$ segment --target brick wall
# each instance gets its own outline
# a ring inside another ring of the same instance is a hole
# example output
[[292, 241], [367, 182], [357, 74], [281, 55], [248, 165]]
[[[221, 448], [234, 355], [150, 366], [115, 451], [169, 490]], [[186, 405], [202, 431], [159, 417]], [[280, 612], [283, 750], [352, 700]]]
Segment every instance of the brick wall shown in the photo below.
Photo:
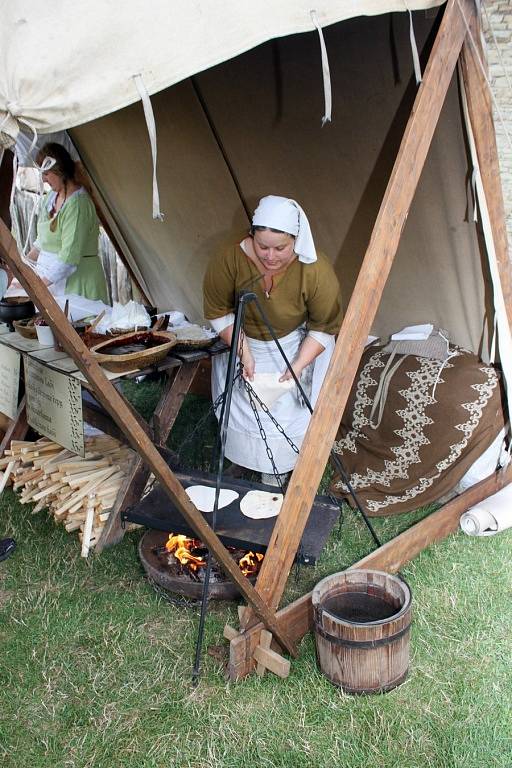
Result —
[[[505, 133], [505, 127], [512, 142], [512, 87], [508, 84], [512, 84], [512, 0], [486, 0], [482, 12], [482, 18], [485, 38], [487, 45], [487, 54], [491, 84], [503, 121], [501, 122], [499, 115], [495, 113], [495, 121], [501, 172], [510, 249], [512, 255], [512, 149]], [[499, 48], [498, 52], [494, 38], [495, 37]]]

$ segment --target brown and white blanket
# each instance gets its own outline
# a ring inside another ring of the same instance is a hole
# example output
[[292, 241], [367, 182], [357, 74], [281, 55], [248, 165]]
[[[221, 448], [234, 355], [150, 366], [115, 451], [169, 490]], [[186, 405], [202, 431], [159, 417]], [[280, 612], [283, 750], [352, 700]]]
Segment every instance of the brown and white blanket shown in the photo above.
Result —
[[[462, 349], [457, 349], [458, 354], [444, 361], [421, 357], [385, 353], [382, 347], [372, 347], [364, 353], [334, 446], [342, 461], [355, 491], [370, 516], [385, 516], [407, 512], [437, 500], [452, 490], [474, 462], [491, 444], [505, 424], [499, 374], [492, 366], [483, 364], [476, 356]], [[330, 489], [337, 495], [345, 497], [348, 491], [338, 476], [334, 476]]]

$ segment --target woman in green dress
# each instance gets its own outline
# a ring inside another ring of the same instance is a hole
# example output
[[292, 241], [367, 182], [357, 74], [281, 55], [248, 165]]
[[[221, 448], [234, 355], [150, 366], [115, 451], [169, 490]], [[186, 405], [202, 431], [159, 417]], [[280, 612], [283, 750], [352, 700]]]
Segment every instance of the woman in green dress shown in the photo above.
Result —
[[98, 252], [99, 224], [94, 205], [86, 191], [75, 179], [75, 164], [65, 147], [56, 143], [48, 143], [42, 147], [37, 157], [38, 165], [43, 169], [42, 178], [52, 189], [43, 199], [37, 227], [37, 239], [27, 257], [36, 263], [35, 269], [55, 297], [77, 296], [93, 302], [108, 302], [107, 286]]

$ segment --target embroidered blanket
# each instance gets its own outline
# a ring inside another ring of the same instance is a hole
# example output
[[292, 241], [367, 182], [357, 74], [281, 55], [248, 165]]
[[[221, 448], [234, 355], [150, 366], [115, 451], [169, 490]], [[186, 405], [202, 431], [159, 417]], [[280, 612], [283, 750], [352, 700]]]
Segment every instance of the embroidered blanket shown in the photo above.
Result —
[[[334, 449], [340, 456], [356, 493], [370, 516], [383, 516], [404, 513], [436, 501], [452, 490], [477, 458], [488, 448], [504, 425], [499, 373], [492, 366], [484, 364], [474, 355], [457, 347], [455, 355], [445, 361], [386, 352], [380, 347], [372, 347], [364, 353], [340, 427]], [[334, 476], [331, 486], [333, 493], [350, 501], [345, 487], [339, 476]]]

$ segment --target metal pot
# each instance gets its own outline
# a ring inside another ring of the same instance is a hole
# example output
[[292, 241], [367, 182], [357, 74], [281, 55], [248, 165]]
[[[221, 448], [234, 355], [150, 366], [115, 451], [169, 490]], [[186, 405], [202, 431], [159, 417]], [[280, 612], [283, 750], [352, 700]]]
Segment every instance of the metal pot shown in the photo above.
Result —
[[16, 320], [20, 320], [32, 317], [35, 315], [35, 308], [33, 303], [30, 299], [23, 297], [13, 297], [0, 300], [0, 321], [7, 323], [11, 331], [14, 330], [12, 323]]

